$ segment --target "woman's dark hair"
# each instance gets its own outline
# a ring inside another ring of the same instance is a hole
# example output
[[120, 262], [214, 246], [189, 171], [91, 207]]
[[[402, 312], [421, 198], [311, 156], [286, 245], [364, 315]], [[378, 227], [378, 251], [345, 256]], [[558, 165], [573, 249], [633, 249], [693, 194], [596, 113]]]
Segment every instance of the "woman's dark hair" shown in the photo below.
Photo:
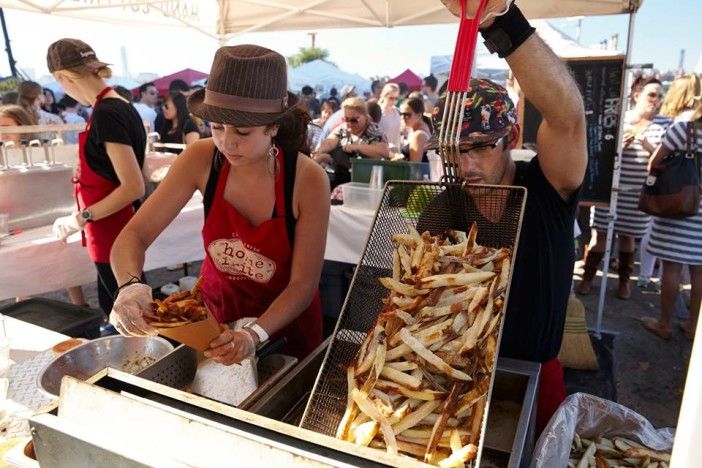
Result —
[[187, 105], [187, 99], [181, 94], [174, 95], [167, 95], [165, 102], [171, 101], [176, 109], [176, 125], [174, 128], [174, 121], [164, 118], [158, 131], [162, 138], [167, 134], [173, 134], [180, 135], [182, 141], [184, 141], [183, 129], [185, 124], [190, 118], [190, 114]]
[[430, 118], [424, 115], [425, 106], [423, 100], [415, 98], [410, 99], [404, 102], [411, 108], [414, 113], [420, 114], [424, 123], [429, 127], [430, 133], [433, 133], [433, 126]]
[[662, 85], [660, 80], [652, 76], [648, 76], [638, 75], [633, 81], [631, 85], [630, 90], [629, 101], [631, 106], [635, 105], [634, 93], [640, 93], [647, 85], [651, 84], [655, 84]]
[[47, 88], [43, 88], [42, 92], [46, 95], [47, 93], [51, 95], [52, 97], [52, 104], [47, 106], [45, 103], [42, 107], [45, 111], [55, 114], [59, 114], [59, 111], [55, 94], [51, 89]]
[[382, 118], [382, 110], [380, 106], [377, 102], [367, 102], [366, 105], [367, 112], [371, 119], [375, 124], [379, 123]]
[[39, 114], [35, 108], [34, 105], [36, 99], [43, 91], [42, 87], [38, 83], [31, 81], [24, 81], [19, 85], [18, 92], [19, 94], [17, 104], [28, 112], [33, 115], [36, 120], [39, 121]]
[[321, 109], [325, 104], [330, 106], [332, 110], [332, 114], [333, 113], [339, 110], [340, 106], [338, 101], [333, 99], [329, 100], [329, 99], [322, 100], [322, 101], [320, 105], [320, 111], [322, 110]]
[[288, 104], [291, 108], [277, 121], [267, 127], [272, 128], [276, 123], [279, 127], [275, 138], [275, 142], [282, 147], [284, 154], [291, 154], [299, 152], [309, 155], [310, 151], [308, 144], [307, 133], [307, 128], [311, 120], [309, 113], [304, 106], [300, 104], [300, 99], [296, 96], [289, 96]]

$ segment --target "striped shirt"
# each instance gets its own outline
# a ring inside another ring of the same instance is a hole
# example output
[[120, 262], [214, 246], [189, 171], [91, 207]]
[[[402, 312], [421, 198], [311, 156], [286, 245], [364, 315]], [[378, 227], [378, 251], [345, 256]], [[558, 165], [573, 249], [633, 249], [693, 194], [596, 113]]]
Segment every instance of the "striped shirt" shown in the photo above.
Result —
[[[616, 233], [641, 238], [645, 233], [650, 222], [650, 216], [638, 210], [638, 199], [641, 188], [648, 174], [647, 164], [651, 155], [642, 145], [638, 138], [622, 150], [622, 157], [620, 177], [620, 190], [617, 203], [614, 229]], [[658, 146], [671, 120], [666, 117], [657, 115], [646, 129], [640, 133], [641, 139], [645, 138], [654, 148]], [[605, 208], [595, 208], [594, 228], [600, 231], [607, 231], [607, 219], [609, 210]], [[624, 130], [632, 129], [633, 125], [625, 123]]]
[[[651, 254], [668, 261], [685, 264], [702, 265], [702, 205], [696, 215], [682, 219], [653, 217], [653, 221], [650, 244], [648, 250]], [[667, 149], [674, 151], [686, 148], [686, 142], [687, 122], [676, 122], [667, 131], [662, 143]], [[697, 130], [696, 148], [699, 156], [702, 149], [702, 131]]]

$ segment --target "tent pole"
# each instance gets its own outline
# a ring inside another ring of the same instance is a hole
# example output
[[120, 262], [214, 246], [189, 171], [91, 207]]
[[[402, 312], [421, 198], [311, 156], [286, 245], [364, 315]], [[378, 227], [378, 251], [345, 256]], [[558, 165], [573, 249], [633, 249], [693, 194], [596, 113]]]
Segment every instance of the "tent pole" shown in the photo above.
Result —
[[630, 68], [631, 54], [634, 33], [635, 17], [636, 13], [633, 8], [629, 14], [628, 30], [626, 52], [624, 63], [623, 76], [620, 94], [619, 119], [619, 124], [617, 142], [613, 172], [612, 185], [609, 209], [604, 261], [602, 272], [602, 278], [600, 286], [595, 331], [594, 335], [597, 339], [601, 338], [601, 333], [605, 299], [611, 253], [612, 240], [614, 236], [614, 225], [616, 218], [616, 210], [618, 197], [621, 167], [622, 151], [624, 128], [624, 118], [628, 103], [628, 92], [630, 85], [629, 72]]
[[7, 53], [11, 74], [14, 77], [18, 77], [18, 73], [16, 67], [16, 63], [13, 57], [11, 48], [9, 35], [7, 29], [3, 8], [0, 8], [0, 21], [2, 28], [5, 44], [5, 49]]

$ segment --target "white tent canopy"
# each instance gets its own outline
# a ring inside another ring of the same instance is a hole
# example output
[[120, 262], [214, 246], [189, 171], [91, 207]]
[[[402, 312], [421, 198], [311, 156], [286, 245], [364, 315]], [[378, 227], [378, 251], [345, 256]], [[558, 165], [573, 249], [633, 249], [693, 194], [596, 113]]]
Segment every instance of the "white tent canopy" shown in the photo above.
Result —
[[[99, 21], [148, 27], [161, 26], [190, 27], [223, 42], [232, 37], [249, 32], [264, 31], [344, 28], [357, 27], [391, 27], [407, 25], [452, 23], [458, 21], [445, 9], [440, 0], [162, 0], [128, 0], [97, 2], [90, 0], [0, 0], [0, 7]], [[528, 18], [543, 18], [588, 15], [605, 15], [636, 11], [643, 0], [520, 0], [519, 5]]]
[[[609, 56], [619, 54], [615, 51], [589, 48], [581, 45], [545, 20], [532, 20], [531, 24], [535, 27], [539, 35], [551, 48], [558, 56], [566, 58], [603, 56]], [[474, 76], [500, 81], [505, 79], [509, 68], [505, 60], [489, 53], [483, 44], [479, 42], [474, 62]], [[448, 76], [452, 59], [451, 55], [431, 57], [430, 72], [436, 76]]]
[[359, 95], [370, 89], [370, 81], [357, 74], [347, 72], [340, 69], [336, 66], [322, 60], [315, 60], [294, 68], [288, 68], [289, 89], [296, 92], [300, 90], [303, 86], [308, 85], [314, 88], [328, 92], [330, 88], [335, 87], [340, 91], [344, 85], [354, 85]]

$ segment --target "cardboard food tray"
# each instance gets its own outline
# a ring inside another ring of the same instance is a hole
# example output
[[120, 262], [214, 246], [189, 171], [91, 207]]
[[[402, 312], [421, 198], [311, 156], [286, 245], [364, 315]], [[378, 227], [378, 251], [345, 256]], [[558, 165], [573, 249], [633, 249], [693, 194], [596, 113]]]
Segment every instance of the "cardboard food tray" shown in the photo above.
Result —
[[204, 351], [209, 347], [209, 343], [220, 334], [220, 326], [208, 310], [207, 316], [204, 320], [173, 328], [161, 328], [155, 327], [160, 335], [174, 340], [200, 351]]

